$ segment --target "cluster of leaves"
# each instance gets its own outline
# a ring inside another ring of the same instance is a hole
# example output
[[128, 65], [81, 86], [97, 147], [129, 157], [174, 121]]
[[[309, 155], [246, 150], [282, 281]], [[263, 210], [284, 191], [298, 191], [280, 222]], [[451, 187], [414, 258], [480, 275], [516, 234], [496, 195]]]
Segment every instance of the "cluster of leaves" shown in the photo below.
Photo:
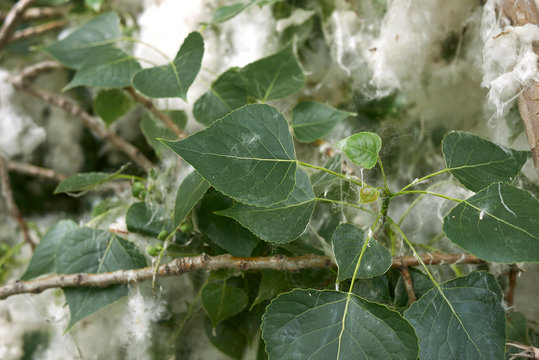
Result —
[[[312, 101], [300, 101], [293, 109], [290, 123], [278, 109], [264, 102], [294, 95], [304, 86], [304, 76], [291, 44], [276, 53], [244, 67], [225, 70], [194, 104], [193, 115], [207, 128], [181, 140], [150, 113], [141, 118], [141, 130], [160, 158], [171, 150], [196, 169], [179, 185], [173, 210], [161, 203], [149, 202], [155, 171], [146, 179], [122, 174], [88, 173], [76, 175], [59, 184], [56, 193], [80, 192], [116, 178], [133, 178], [133, 202], [125, 214], [128, 231], [146, 236], [150, 245], [164, 239], [164, 246], [152, 246], [147, 253], [158, 257], [229, 253], [236, 256], [293, 255], [331, 253], [339, 267], [337, 273], [328, 269], [291, 274], [275, 271], [238, 273], [229, 271], [212, 273], [200, 290], [202, 304], [208, 317], [207, 334], [218, 348], [237, 358], [261, 325], [262, 344], [271, 359], [384, 359], [505, 358], [506, 322], [501, 288], [491, 273], [474, 271], [440, 285], [425, 266], [411, 272], [419, 299], [409, 307], [402, 283], [391, 268], [392, 254], [386, 241], [403, 240], [413, 255], [419, 254], [387, 211], [395, 198], [411, 194], [437, 195], [457, 204], [443, 219], [443, 230], [448, 240], [486, 261], [506, 263], [539, 261], [539, 203], [532, 195], [511, 185], [529, 155], [465, 132], [452, 132], [444, 137], [442, 150], [447, 167], [395, 191], [389, 190], [379, 155], [383, 142], [376, 133], [360, 132], [338, 142], [334, 147], [340, 151], [323, 168], [300, 161], [296, 156], [294, 140], [308, 143], [325, 137], [337, 123], [355, 114]], [[49, 55], [77, 72], [65, 89], [80, 86], [98, 87], [93, 110], [106, 122], [110, 124], [134, 105], [121, 88], [130, 86], [150, 98], [177, 97], [184, 99], [200, 69], [204, 50], [203, 36], [195, 31], [186, 38], [174, 59], [163, 65], [142, 69], [137, 60], [117, 46], [121, 41], [132, 41], [122, 35], [118, 15], [109, 12], [92, 20], [62, 40], [44, 48]], [[109, 232], [63, 220], [47, 232], [36, 249], [23, 280], [50, 273], [97, 273], [146, 267], [146, 258], [134, 243]], [[124, 284], [103, 288], [81, 288], [63, 289], [71, 314], [70, 325], [127, 294]], [[464, 200], [425, 190], [410, 190], [424, 180], [448, 172], [466, 188], [476, 193]], [[381, 168], [381, 184], [373, 186], [342, 172], [341, 164], [344, 157], [362, 169]], [[227, 20], [252, 4], [264, 5], [275, 1], [250, 1], [218, 9], [212, 24]], [[362, 223], [346, 223], [341, 211], [332, 211], [331, 204], [353, 208], [366, 213]], [[94, 220], [120, 206], [107, 200], [94, 209]], [[185, 126], [185, 113], [169, 113], [179, 127]], [[323, 246], [314, 246], [310, 240], [314, 231]], [[344, 290], [330, 290], [333, 282], [339, 284]], [[308, 228], [313, 222], [322, 223], [316, 230]]]

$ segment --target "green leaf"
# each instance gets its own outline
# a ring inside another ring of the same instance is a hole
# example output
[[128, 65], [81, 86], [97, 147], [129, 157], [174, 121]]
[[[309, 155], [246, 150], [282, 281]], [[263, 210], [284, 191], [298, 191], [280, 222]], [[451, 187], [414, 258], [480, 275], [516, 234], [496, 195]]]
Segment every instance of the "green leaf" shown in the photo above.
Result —
[[335, 291], [304, 290], [296, 289], [291, 292], [279, 295], [268, 307], [263, 317], [262, 336], [266, 343], [266, 349], [271, 360], [305, 359], [320, 360], [334, 359], [338, 360], [351, 359], [415, 359], [418, 355], [418, 344], [413, 328], [396, 312], [380, 304], [369, 302], [357, 296]]
[[[179, 137], [159, 119], [150, 112], [146, 112], [142, 117], [140, 124], [141, 130], [148, 143], [154, 150], [156, 154], [159, 158], [163, 158], [164, 154], [170, 151], [170, 149], [157, 139], [159, 138], [173, 140]], [[171, 118], [181, 130], [184, 127], [187, 119], [185, 113], [182, 111], [175, 111], [175, 118], [177, 119]]]
[[169, 147], [197, 170], [210, 184], [223, 193], [244, 203], [257, 206], [269, 206], [285, 200], [293, 189], [295, 181], [295, 171], [297, 166], [292, 138], [288, 130], [288, 125], [284, 116], [273, 107], [262, 104], [251, 104], [241, 108], [216, 121], [207, 128], [179, 141], [164, 141]]
[[507, 314], [507, 339], [513, 342], [517, 342], [522, 344], [531, 345], [528, 333], [528, 327], [527, 320], [522, 312], [511, 312]]
[[247, 344], [246, 338], [236, 325], [229, 321], [220, 323], [215, 327], [213, 327], [210, 319], [206, 318], [204, 322], [204, 329], [206, 334], [212, 345], [231, 358], [241, 360]]
[[96, 12], [99, 12], [103, 4], [104, 0], [84, 0], [84, 2], [85, 6]]
[[187, 102], [187, 92], [199, 72], [204, 51], [204, 44], [202, 36], [197, 32], [192, 32], [187, 37], [181, 47], [174, 60], [166, 65], [143, 69], [136, 74], [133, 79], [133, 86], [141, 93], [149, 97], [155, 98], [180, 97]]
[[[58, 274], [93, 273], [101, 273], [124, 269], [134, 269], [146, 266], [146, 259], [139, 251], [134, 244], [106, 231], [87, 228], [80, 228], [73, 231], [63, 239], [57, 248], [57, 266], [56, 270]], [[127, 294], [127, 285], [114, 285], [104, 288], [67, 288], [63, 290], [71, 313], [71, 317], [68, 327], [69, 329], [79, 320], [114, 302]]]
[[134, 103], [132, 99], [121, 89], [103, 89], [105, 90], [100, 90], [94, 100], [93, 105], [94, 112], [108, 125], [110, 125], [119, 118], [128, 112], [133, 107]]
[[78, 227], [77, 224], [70, 220], [61, 220], [51, 228], [47, 232], [40, 241], [35, 250], [28, 266], [25, 272], [21, 278], [21, 280], [25, 281], [45, 274], [54, 273], [56, 269], [56, 255], [57, 247], [70, 232]]
[[128, 231], [142, 234], [154, 237], [157, 237], [160, 232], [165, 228], [165, 223], [163, 217], [163, 213], [162, 209], [151, 209], [146, 202], [138, 202], [131, 205], [126, 214], [126, 224]]
[[193, 171], [184, 179], [178, 189], [175, 202], [174, 211], [174, 228], [178, 227], [196, 204], [197, 204], [209, 188], [209, 184], [195, 171]]
[[[337, 282], [352, 278], [363, 247], [368, 238], [368, 234], [356, 226], [349, 224], [341, 224], [334, 232], [332, 240], [332, 245], [338, 267], [338, 275]], [[370, 239], [365, 249], [356, 278], [368, 278], [378, 276], [384, 274], [390, 267], [392, 263], [391, 253], [370, 235]]]
[[292, 126], [294, 134], [298, 141], [307, 143], [312, 142], [321, 138], [328, 134], [338, 122], [356, 114], [349, 112], [341, 111], [329, 106], [313, 101], [305, 101], [299, 103], [294, 107], [292, 117]]
[[377, 134], [369, 132], [360, 132], [344, 139], [336, 143], [334, 146], [340, 150], [355, 164], [362, 168], [371, 169], [376, 165], [382, 142], [380, 138]]
[[457, 178], [459, 182], [472, 191], [477, 192], [495, 182], [510, 182], [514, 176], [518, 173], [527, 160], [528, 152], [513, 150], [503, 146], [496, 144], [478, 136], [464, 132], [452, 132], [444, 137], [442, 144], [442, 148], [448, 170]]
[[433, 288], [417, 301], [404, 313], [404, 317], [408, 320], [415, 329], [419, 339], [421, 359], [504, 359], [505, 335], [505, 313], [502, 305], [503, 297], [498, 284], [492, 275], [484, 272], [472, 272], [466, 276], [441, 284], [440, 289]]
[[97, 172], [81, 173], [71, 176], [59, 183], [59, 185], [54, 189], [54, 194], [65, 193], [71, 193], [84, 192], [92, 188], [114, 179], [124, 170], [126, 166], [124, 166], [114, 173], [105, 173]]
[[86, 63], [89, 57], [105, 50], [113, 47], [113, 44], [121, 38], [120, 25], [120, 21], [118, 17], [115, 13], [106, 13], [93, 19], [76, 30], [62, 40], [54, 43], [44, 48], [45, 51], [68, 68], [79, 69]]
[[251, 309], [258, 304], [266, 300], [272, 299], [282, 291], [286, 287], [288, 283], [285, 275], [283, 271], [267, 270], [261, 271], [262, 275], [257, 295], [251, 306], [250, 310]]
[[[324, 193], [337, 182], [341, 182], [341, 179], [325, 171], [321, 170], [311, 176], [311, 181], [314, 193], [316, 197], [324, 196]], [[341, 174], [342, 172], [342, 159], [341, 154], [338, 153], [331, 157], [328, 161], [323, 167], [327, 169], [336, 173]]]
[[228, 208], [233, 204], [233, 200], [221, 194], [214, 189], [210, 189], [205, 194], [195, 212], [195, 219], [199, 229], [211, 239], [216, 244], [230, 253], [235, 256], [250, 256], [257, 244], [259, 239], [233, 219], [221, 216], [215, 214], [215, 212]]
[[444, 219], [443, 229], [447, 237], [453, 242], [476, 256], [488, 261], [504, 263], [525, 262], [539, 262], [539, 202], [529, 193], [504, 183], [495, 183], [482, 190], [453, 208]]
[[200, 97], [195, 103], [193, 109], [193, 114], [197, 121], [207, 126], [217, 119], [222, 117], [229, 113], [233, 110], [247, 103], [247, 94], [243, 80], [237, 69], [229, 69], [220, 76], [217, 80], [213, 82], [209, 90]]
[[[428, 291], [434, 286], [433, 282], [423, 273], [419, 270], [415, 268], [410, 267], [409, 270], [413, 286], [413, 288], [416, 298], [420, 298]], [[393, 279], [397, 280], [393, 282], [394, 290], [394, 301], [393, 306], [402, 307], [407, 307], [409, 300], [408, 295], [405, 288], [402, 276], [398, 271], [394, 269], [393, 272]]]
[[69, 84], [64, 87], [63, 91], [79, 86], [92, 86], [104, 88], [120, 88], [130, 86], [133, 77], [141, 68], [140, 64], [136, 61], [134, 57], [117, 48], [111, 47], [107, 47], [93, 53], [76, 73], [74, 77]]
[[239, 14], [244, 10], [251, 5], [251, 2], [243, 3], [239, 2], [231, 5], [226, 6], [222, 6], [216, 9], [211, 21], [212, 24], [216, 24], [224, 22], [234, 17]]
[[207, 284], [202, 290], [201, 296], [204, 309], [211, 320], [213, 327], [215, 327], [222, 321], [242, 311], [247, 305], [248, 301], [248, 297], [244, 290], [234, 286], [227, 286], [226, 281], [221, 284], [213, 283]]
[[247, 65], [241, 70], [241, 74], [245, 82], [249, 95], [257, 99], [264, 101], [272, 100], [286, 97], [295, 94], [303, 87], [305, 78], [295, 56], [292, 46], [288, 46], [281, 51], [275, 54]]
[[294, 240], [302, 234], [308, 224], [315, 207], [315, 197], [308, 176], [301, 170], [297, 167], [296, 172], [296, 183], [294, 188], [287, 200], [268, 207], [258, 207], [237, 203], [231, 208], [217, 212], [217, 214], [233, 218], [263, 240], [272, 242], [283, 243]]

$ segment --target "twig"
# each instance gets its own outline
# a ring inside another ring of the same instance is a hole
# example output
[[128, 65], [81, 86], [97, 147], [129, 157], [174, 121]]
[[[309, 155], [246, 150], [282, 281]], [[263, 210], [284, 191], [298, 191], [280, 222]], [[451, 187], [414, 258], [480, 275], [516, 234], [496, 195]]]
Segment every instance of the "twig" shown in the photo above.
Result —
[[145, 107], [155, 115], [170, 129], [181, 139], [185, 138], [186, 136], [178, 126], [173, 122], [171, 118], [161, 111], [157, 109], [151, 100], [138, 93], [133, 87], [127, 87], [125, 89], [135, 101], [141, 104]]
[[30, 236], [29, 231], [27, 225], [22, 216], [18, 207], [14, 201], [9, 178], [9, 174], [7, 168], [7, 163], [2, 154], [0, 154], [0, 180], [2, 188], [2, 193], [7, 207], [10, 214], [14, 217], [22, 231], [24, 240], [32, 248], [32, 252], [35, 248], [35, 245]]
[[[181, 275], [188, 272], [199, 270], [237, 269], [242, 271], [253, 270], [265, 270], [296, 271], [309, 268], [324, 268], [337, 267], [330, 257], [325, 256], [307, 255], [296, 257], [287, 257], [280, 255], [269, 257], [236, 257], [229, 255], [222, 255], [211, 257], [206, 255], [192, 257], [178, 258], [167, 264], [159, 266], [155, 275], [160, 277]], [[124, 284], [152, 279], [154, 275], [154, 267], [148, 267], [132, 270], [120, 270], [106, 273], [94, 274], [81, 273], [77, 274], [60, 274], [25, 282], [19, 281], [0, 287], [0, 300], [13, 295], [25, 293], [39, 293], [47, 289], [54, 288], [81, 287], [85, 286], [94, 287], [104, 287], [115, 284]], [[483, 261], [471, 255], [434, 253], [421, 255], [422, 261], [429, 265], [460, 263], [478, 264]], [[398, 268], [403, 265], [410, 266], [420, 265], [418, 259], [413, 256], [394, 257], [392, 265], [393, 268]]]
[[512, 354], [510, 360], [521, 358], [526, 358], [535, 360], [539, 360], [539, 348], [538, 348], [531, 346], [516, 343], [510, 342], [507, 343], [508, 347], [509, 346], [515, 347], [523, 350], [525, 350], [517, 354]]
[[403, 280], [405, 289], [407, 293], [408, 297], [408, 305], [410, 305], [417, 300], [416, 299], [415, 293], [413, 288], [413, 284], [412, 280], [408, 267], [404, 265], [402, 265], [398, 267]]
[[12, 35], [9, 41], [10, 43], [24, 39], [32, 36], [36, 36], [52, 30], [64, 27], [68, 22], [64, 20], [57, 20], [59, 21], [54, 21], [44, 24], [32, 27], [29, 27], [23, 30], [17, 31]]
[[0, 52], [10, 40], [15, 29], [18, 24], [23, 18], [25, 11], [37, 0], [19, 0], [11, 9], [6, 16], [5, 20], [0, 30]]
[[28, 80], [43, 71], [58, 68], [59, 65], [50, 61], [45, 61], [26, 68], [16, 77], [11, 81], [14, 87], [61, 109], [65, 111], [72, 116], [79, 119], [85, 126], [95, 133], [101, 138], [123, 152], [143, 169], [147, 172], [154, 166], [137, 148], [130, 144], [106, 127], [100, 119], [92, 116], [85, 111], [77, 104], [73, 101], [42, 89], [28, 84]]
[[44, 168], [29, 164], [11, 161], [7, 163], [8, 170], [17, 172], [33, 176], [46, 178], [60, 182], [66, 179], [67, 177], [66, 175], [58, 173], [51, 169]]
[[[47, 18], [51, 18], [60, 17], [64, 15], [69, 7], [38, 7], [34, 8], [30, 8], [25, 11], [22, 17], [22, 20], [27, 21], [37, 20]], [[0, 21], [4, 21], [7, 15], [8, 14], [4, 12], [0, 12]]]
[[517, 276], [520, 271], [518, 267], [515, 265], [511, 265], [508, 275], [509, 279], [509, 288], [506, 294], [505, 299], [506, 302], [508, 307], [512, 307], [514, 303], [514, 291], [516, 286], [516, 282]]

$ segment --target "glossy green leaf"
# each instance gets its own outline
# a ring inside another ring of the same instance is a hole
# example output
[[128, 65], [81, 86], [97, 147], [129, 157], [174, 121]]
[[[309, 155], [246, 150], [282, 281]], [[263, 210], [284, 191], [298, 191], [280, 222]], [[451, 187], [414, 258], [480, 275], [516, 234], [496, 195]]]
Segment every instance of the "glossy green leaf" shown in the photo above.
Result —
[[95, 114], [99, 116], [107, 125], [109, 125], [128, 112], [134, 106], [134, 102], [122, 89], [105, 89], [99, 91], [93, 102], [93, 107]]
[[203, 196], [209, 188], [209, 184], [195, 171], [193, 171], [184, 179], [178, 189], [175, 201], [174, 212], [174, 227], [177, 228], [193, 208]]
[[505, 335], [505, 313], [502, 305], [503, 297], [498, 284], [492, 275], [484, 272], [472, 272], [466, 276], [441, 284], [441, 289], [433, 288], [417, 301], [403, 314], [415, 329], [419, 339], [421, 359], [461, 359], [465, 360], [478, 359], [504, 359]]
[[225, 282], [220, 284], [216, 283], [207, 284], [202, 290], [201, 297], [204, 309], [211, 320], [214, 328], [216, 326], [222, 321], [242, 311], [247, 305], [248, 301], [248, 297], [244, 290], [234, 286], [228, 286]]
[[356, 114], [338, 110], [330, 106], [320, 103], [312, 101], [305, 101], [299, 103], [294, 107], [292, 115], [292, 126], [295, 136], [298, 141], [308, 143], [320, 139], [329, 133], [337, 123]]
[[195, 218], [197, 225], [201, 232], [205, 234], [216, 244], [234, 256], [250, 256], [257, 244], [259, 239], [233, 219], [227, 217], [216, 215], [215, 212], [231, 207], [234, 201], [213, 189], [209, 189], [205, 194], [195, 212]]
[[453, 208], [444, 219], [443, 229], [446, 235], [450, 240], [464, 249], [481, 258], [488, 261], [505, 263], [524, 262], [539, 262], [539, 202], [529, 193], [504, 183], [495, 183], [482, 190]]
[[[107, 231], [85, 228], [73, 230], [58, 246], [56, 255], [57, 263], [56, 271], [60, 274], [91, 273], [101, 273], [124, 269], [134, 269], [146, 266], [146, 260], [134, 244]], [[71, 316], [68, 328], [72, 327], [77, 321], [114, 302], [127, 294], [127, 285], [114, 285], [104, 288], [64, 288], [64, 293], [71, 312]]]
[[269, 206], [287, 199], [295, 184], [295, 171], [297, 166], [292, 138], [288, 130], [288, 125], [284, 116], [273, 107], [262, 104], [254, 104], [245, 106], [216, 121], [207, 128], [179, 141], [164, 141], [168, 146], [196, 169], [210, 184], [223, 193], [244, 203], [259, 206]]
[[[164, 139], [173, 140], [179, 137], [159, 119], [150, 112], [146, 112], [142, 117], [140, 125], [143, 134], [148, 143], [154, 150], [157, 156], [161, 158], [168, 152], [171, 150], [158, 139]], [[180, 129], [184, 129], [187, 119], [186, 114], [182, 111], [174, 111], [174, 117], [170, 117], [173, 121]]]
[[126, 224], [128, 231], [142, 234], [154, 237], [157, 237], [160, 232], [165, 228], [165, 223], [162, 209], [158, 208], [151, 209], [146, 202], [138, 202], [131, 205], [126, 214]]
[[296, 58], [292, 46], [288, 46], [279, 52], [275, 54], [247, 65], [240, 71], [243, 77], [248, 91], [248, 95], [263, 101], [272, 100], [286, 97], [295, 94], [303, 87], [305, 78]]
[[91, 173], [81, 173], [71, 176], [59, 183], [59, 185], [54, 189], [54, 194], [65, 193], [72, 193], [83, 192], [116, 178], [118, 174], [122, 172], [126, 166], [124, 166], [114, 173], [89, 172]]
[[396, 312], [380, 304], [369, 302], [357, 296], [335, 291], [304, 290], [296, 289], [291, 292], [279, 295], [268, 307], [263, 317], [262, 336], [266, 343], [266, 349], [271, 360], [310, 359], [314, 360], [377, 359], [416, 359], [418, 355], [418, 344], [413, 328]]
[[302, 234], [308, 224], [314, 210], [315, 204], [315, 197], [308, 176], [301, 170], [297, 167], [296, 172], [296, 183], [294, 188], [287, 200], [268, 207], [258, 207], [237, 203], [231, 208], [217, 212], [217, 214], [233, 218], [245, 227], [253, 232], [257, 236], [266, 241], [281, 243], [292, 241]]
[[528, 152], [513, 150], [497, 144], [478, 136], [464, 132], [452, 132], [444, 137], [442, 144], [442, 148], [448, 170], [457, 178], [459, 182], [472, 191], [477, 192], [495, 182], [510, 182], [519, 171], [527, 160]]
[[64, 87], [63, 91], [79, 86], [92, 86], [104, 88], [120, 88], [130, 86], [132, 79], [136, 72], [140, 70], [141, 66], [134, 57], [119, 49], [112, 47], [108, 47], [95, 52], [89, 56], [87, 60], [77, 72], [69, 84]]
[[392, 263], [391, 252], [373, 238], [368, 239], [368, 234], [356, 226], [349, 224], [341, 224], [334, 232], [332, 240], [332, 245], [338, 267], [338, 274], [337, 281], [341, 281], [352, 278], [363, 247], [366, 241], [368, 242], [361, 260], [360, 266], [356, 277], [363, 278], [375, 277], [384, 274], [390, 267]]
[[70, 220], [61, 220], [51, 228], [47, 232], [40, 241], [35, 250], [28, 266], [25, 272], [21, 278], [21, 280], [25, 281], [45, 274], [54, 273], [56, 269], [56, 255], [57, 247], [70, 232], [78, 227], [77, 224]]
[[247, 103], [247, 94], [243, 80], [237, 69], [230, 69], [219, 76], [217, 80], [213, 82], [209, 90], [196, 101], [193, 108], [193, 114], [197, 121], [207, 126], [217, 119], [222, 117], [229, 113], [233, 110]]
[[204, 322], [204, 330], [211, 344], [225, 354], [229, 356], [233, 359], [241, 360], [247, 344], [246, 338], [237, 326], [231, 321], [220, 322], [216, 327], [213, 327], [210, 319], [206, 318]]
[[192, 32], [185, 40], [173, 61], [165, 65], [144, 69], [138, 72], [133, 79], [133, 86], [141, 93], [149, 97], [156, 98], [179, 97], [186, 101], [187, 99], [187, 92], [199, 72], [204, 51], [204, 44], [202, 36], [197, 32]]
[[382, 142], [380, 138], [377, 134], [369, 132], [360, 132], [344, 139], [336, 143], [334, 146], [340, 150], [355, 164], [362, 168], [371, 169], [376, 165]]
[[93, 19], [73, 32], [65, 38], [50, 45], [44, 48], [45, 51], [67, 67], [75, 69], [80, 69], [87, 61], [89, 57], [113, 47], [113, 44], [121, 38], [120, 25], [120, 21], [118, 17], [115, 13], [106, 13]]

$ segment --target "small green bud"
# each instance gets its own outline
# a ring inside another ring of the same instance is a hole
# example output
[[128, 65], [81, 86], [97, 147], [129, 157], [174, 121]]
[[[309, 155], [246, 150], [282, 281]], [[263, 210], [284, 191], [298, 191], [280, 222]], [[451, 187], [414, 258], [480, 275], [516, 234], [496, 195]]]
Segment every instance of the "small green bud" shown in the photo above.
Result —
[[153, 168], [149, 170], [149, 175], [152, 179], [156, 179], [158, 175], [156, 171]]
[[193, 228], [193, 224], [191, 222], [187, 222], [180, 225], [180, 231], [184, 233], [186, 233], [190, 232]]
[[144, 189], [144, 185], [143, 183], [139, 181], [135, 181], [132, 186], [132, 195], [135, 197], [139, 198], [141, 194], [141, 193]]
[[153, 257], [158, 255], [160, 251], [161, 250], [157, 249], [158, 248], [150, 245], [149, 244], [146, 248], [147, 254]]
[[360, 191], [360, 202], [363, 203], [369, 203], [375, 201], [379, 198], [380, 193], [379, 190], [374, 188], [370, 186], [364, 186]]
[[168, 237], [169, 233], [167, 230], [163, 230], [158, 234], [157, 238], [160, 240], [164, 240]]

